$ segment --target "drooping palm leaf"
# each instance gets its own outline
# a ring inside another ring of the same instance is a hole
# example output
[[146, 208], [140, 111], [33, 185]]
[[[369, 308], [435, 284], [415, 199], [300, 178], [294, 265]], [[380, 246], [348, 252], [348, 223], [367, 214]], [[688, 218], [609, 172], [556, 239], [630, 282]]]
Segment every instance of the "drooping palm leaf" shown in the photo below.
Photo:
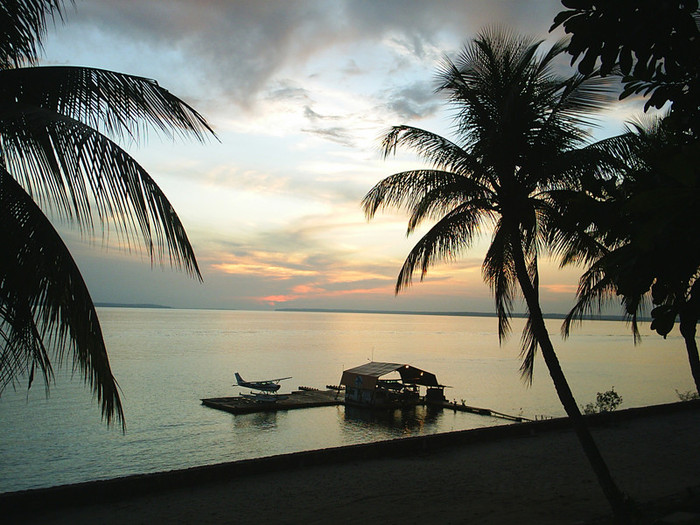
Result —
[[[567, 236], [557, 234], [556, 214], [564, 208], [552, 192], [581, 189], [579, 178], [588, 168], [596, 172], [595, 165], [586, 166], [583, 157], [566, 154], [581, 146], [588, 133], [579, 127], [587, 120], [585, 112], [599, 107], [612, 98], [589, 78], [561, 78], [556, 71], [554, 60], [565, 48], [559, 43], [547, 53], [539, 54], [539, 42], [498, 30], [485, 30], [466, 46], [455, 62], [445, 58], [439, 72], [438, 91], [446, 94], [455, 114], [456, 143], [406, 126], [395, 127], [387, 136], [383, 145], [385, 154], [393, 152], [398, 144], [413, 149], [436, 170], [454, 171], [454, 176], [439, 175], [447, 184], [437, 186], [430, 177], [425, 177], [426, 187], [417, 187], [422, 169], [386, 178], [372, 189], [363, 202], [369, 218], [383, 205], [403, 207], [410, 212], [409, 231], [424, 218], [436, 218], [437, 222], [410, 252], [399, 274], [397, 291], [411, 283], [412, 274], [419, 269], [423, 278], [429, 266], [440, 260], [452, 258], [461, 250], [470, 246], [479, 227], [486, 221], [495, 223], [492, 241], [483, 263], [482, 272], [494, 295], [498, 317], [499, 340], [507, 335], [516, 292], [520, 291], [527, 305], [528, 317], [522, 339], [522, 376], [531, 382], [536, 352], [540, 348], [562, 404], [573, 422], [582, 445], [615, 511], [622, 515], [623, 499], [590, 435], [559, 363], [547, 330], [540, 305], [537, 265], [539, 252], [552, 248], [567, 253]], [[459, 177], [470, 182], [460, 186]], [[427, 199], [434, 199], [437, 205], [428, 204]], [[572, 230], [580, 234], [586, 227]], [[589, 152], [589, 159], [599, 152]]]
[[27, 107], [49, 110], [78, 120], [102, 133], [118, 138], [127, 136], [138, 137], [150, 126], [168, 136], [179, 135], [186, 136], [191, 135], [202, 141], [207, 135], [213, 132], [203, 117], [190, 106], [151, 79], [101, 69], [80, 67], [44, 67], [20, 68], [0, 71], [0, 107], [15, 103]]
[[36, 64], [48, 18], [62, 16], [62, 0], [7, 0], [0, 7], [0, 168], [2, 176], [3, 251], [0, 257], [2, 295], [0, 301], [0, 391], [28, 374], [30, 386], [36, 373], [43, 375], [47, 388], [53, 376], [52, 359], [55, 355], [59, 364], [72, 354], [74, 371], [80, 371], [101, 402], [104, 418], [124, 421], [116, 384], [109, 368], [99, 323], [92, 302], [78, 271], [59, 237], [31, 199], [49, 211], [89, 232], [99, 221], [105, 235], [115, 226], [120, 242], [128, 248], [141, 244], [149, 254], [152, 262], [168, 259], [171, 264], [201, 279], [194, 253], [180, 221], [166, 197], [144, 169], [111, 139], [138, 140], [151, 128], [169, 137], [192, 136], [201, 141], [213, 131], [198, 112], [150, 79], [91, 68], [65, 67], [21, 68]]
[[441, 261], [456, 259], [461, 252], [471, 246], [488, 215], [484, 212], [482, 203], [468, 202], [456, 207], [435, 224], [416, 244], [407, 257], [397, 279], [396, 288], [396, 293], [411, 284], [414, 272], [419, 268], [422, 281], [430, 267]]
[[60, 0], [3, 0], [0, 10], [0, 69], [15, 67], [26, 62], [31, 64], [37, 61], [41, 45], [41, 38], [45, 35], [47, 18], [56, 16], [60, 17], [64, 2]]
[[54, 356], [59, 365], [70, 356], [73, 371], [81, 374], [100, 402], [103, 417], [110, 423], [114, 418], [124, 424], [123, 412], [116, 382], [112, 374], [96, 311], [81, 275], [67, 248], [53, 227], [29, 196], [4, 168], [0, 168], [0, 244], [5, 252], [0, 261], [0, 336], [4, 344], [0, 350], [0, 393], [24, 374], [28, 376], [30, 385], [36, 370], [41, 373], [48, 388], [53, 374], [50, 355]]
[[368, 219], [372, 218], [379, 209], [393, 207], [406, 209], [411, 215], [409, 222], [408, 233], [412, 233], [416, 226], [421, 223], [423, 219], [434, 217], [438, 218], [462, 203], [466, 200], [487, 199], [489, 192], [487, 188], [472, 180], [451, 172], [434, 170], [414, 170], [395, 174], [383, 180], [378, 184], [363, 198], [362, 206]]
[[470, 179], [474, 181], [483, 181], [487, 179], [488, 173], [484, 171], [484, 167], [475, 156], [467, 152], [460, 146], [441, 136], [423, 129], [405, 125], [392, 127], [383, 139], [381, 149], [384, 157], [394, 154], [399, 147], [410, 149], [437, 170], [463, 174], [470, 174]]
[[184, 229], [169, 201], [146, 171], [120, 147], [103, 135], [76, 120], [44, 110], [37, 110], [28, 114], [21, 111], [11, 117], [0, 118], [0, 145], [8, 170], [20, 179], [33, 197], [66, 218], [74, 221], [84, 228], [91, 229], [96, 216], [104, 225], [114, 224], [128, 247], [134, 244], [134, 234], [138, 233], [152, 260], [169, 259], [175, 266], [184, 268], [188, 273], [200, 277], [194, 253]]
[[491, 289], [496, 303], [496, 313], [498, 317], [498, 340], [503, 342], [510, 332], [510, 317], [513, 311], [513, 302], [516, 292], [515, 287], [516, 277], [512, 253], [512, 241], [509, 228], [504, 227], [502, 216], [496, 225], [490, 245], [481, 268], [484, 279]]

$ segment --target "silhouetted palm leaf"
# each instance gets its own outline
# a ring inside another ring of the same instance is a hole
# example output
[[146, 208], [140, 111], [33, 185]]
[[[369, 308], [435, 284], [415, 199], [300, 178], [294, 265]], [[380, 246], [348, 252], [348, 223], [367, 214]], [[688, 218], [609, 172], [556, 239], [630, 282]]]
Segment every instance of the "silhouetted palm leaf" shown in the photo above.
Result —
[[3, 343], [0, 353], [0, 392], [24, 375], [28, 375], [30, 386], [36, 372], [42, 373], [47, 389], [53, 375], [50, 355], [59, 364], [70, 359], [73, 371], [81, 374], [88, 385], [92, 388], [101, 404], [103, 417], [110, 423], [115, 416], [123, 425], [124, 419], [116, 382], [111, 372], [96, 311], [82, 277], [65, 244], [41, 211], [4, 168], [0, 168], [0, 242], [6, 254], [0, 258], [0, 333]]
[[214, 132], [195, 110], [150, 79], [92, 68], [68, 67], [18, 67], [25, 64], [35, 64], [48, 17], [61, 16], [63, 1], [9, 0], [0, 9], [0, 127], [0, 167], [2, 171], [2, 197], [3, 235], [9, 237], [0, 256], [2, 293], [0, 308], [2, 355], [0, 362], [0, 391], [26, 373], [31, 386], [36, 370], [42, 375], [48, 388], [53, 372], [50, 356], [56, 356], [59, 365], [67, 355], [73, 355], [73, 368], [80, 371], [101, 402], [103, 415], [109, 424], [115, 417], [124, 422], [116, 384], [111, 374], [97, 316], [79, 272], [53, 228], [29, 199], [34, 199], [42, 208], [90, 233], [98, 221], [105, 235], [115, 227], [119, 242], [129, 250], [141, 245], [155, 264], [167, 261], [201, 280], [195, 256], [182, 224], [168, 200], [146, 171], [113, 140], [138, 140], [151, 128], [171, 138], [189, 136], [202, 140]]
[[485, 30], [463, 49], [455, 62], [445, 58], [439, 70], [439, 92], [446, 94], [455, 114], [456, 142], [410, 126], [392, 127], [382, 143], [385, 157], [401, 146], [414, 150], [432, 169], [406, 171], [381, 180], [362, 200], [368, 219], [384, 206], [403, 208], [410, 214], [408, 233], [426, 218], [437, 222], [411, 250], [398, 276], [396, 292], [411, 283], [413, 272], [420, 270], [422, 280], [432, 264], [455, 258], [463, 250], [468, 249], [487, 223], [494, 226], [491, 244], [483, 261], [482, 272], [494, 295], [500, 340], [508, 334], [514, 298], [519, 290], [526, 301], [528, 316], [521, 341], [521, 375], [526, 382], [532, 381], [536, 351], [540, 348], [563, 406], [572, 421], [584, 449], [616, 513], [623, 513], [623, 500], [585, 424], [558, 361], [548, 334], [539, 302], [538, 254], [547, 250], [572, 256], [572, 246], [583, 246], [587, 225], [564, 222], [560, 213], [568, 207], [563, 192], [578, 192], [586, 178], [596, 179], [607, 166], [598, 164], [608, 153], [602, 148], [577, 152], [587, 135], [581, 124], [590, 125], [590, 112], [613, 98], [606, 81], [576, 75], [565, 79], [558, 75], [553, 61], [565, 48], [564, 42], [556, 44], [547, 52], [539, 54], [540, 42], [497, 30]]
[[8, 170], [16, 175], [35, 199], [64, 218], [74, 221], [82, 227], [92, 229], [95, 216], [105, 225], [113, 224], [129, 248], [134, 244], [133, 234], [139, 233], [144, 247], [153, 259], [160, 260], [166, 257], [177, 266], [185, 268], [189, 274], [200, 276], [195, 257], [183, 227], [166, 197], [144, 169], [120, 147], [103, 135], [75, 120], [45, 110], [37, 110], [28, 116], [19, 112], [14, 118], [0, 119], [1, 148]]
[[0, 11], [0, 69], [18, 66], [26, 62], [31, 63], [36, 62], [41, 46], [41, 39], [45, 34], [47, 17], [61, 16], [61, 12], [64, 2], [60, 0], [3, 0], [2, 7]]
[[673, 327], [677, 317], [681, 318], [681, 328], [696, 385], [700, 392], [700, 360], [695, 339], [696, 326], [700, 313], [693, 290], [700, 271], [700, 251], [693, 240], [700, 215], [697, 204], [700, 193], [697, 168], [700, 157], [698, 143], [688, 143], [688, 137], [667, 127], [662, 118], [650, 121], [633, 123], [626, 134], [603, 142], [598, 147], [625, 160], [624, 178], [618, 179], [603, 200], [588, 199], [589, 207], [583, 207], [576, 213], [582, 223], [589, 222], [588, 234], [601, 247], [595, 250], [582, 246], [570, 246], [570, 250], [580, 249], [579, 255], [571, 254], [564, 262], [584, 260], [590, 266], [580, 279], [576, 304], [567, 317], [562, 327], [562, 334], [568, 336], [574, 323], [581, 321], [585, 315], [599, 312], [613, 300], [619, 300], [625, 316], [630, 320], [635, 343], [640, 337], [637, 319], [651, 301], [655, 306], [651, 311], [653, 329], [665, 337]]
[[[527, 257], [531, 280], [536, 278], [536, 254], [546, 248], [563, 254], [572, 244], [588, 242], [580, 230], [562, 234], [559, 229], [563, 207], [560, 192], [581, 190], [586, 179], [596, 179], [613, 167], [612, 157], [604, 148], [582, 147], [587, 132], [580, 125], [591, 125], [590, 111], [613, 99], [609, 81], [575, 74], [566, 79], [555, 72], [554, 60], [566, 49], [564, 42], [557, 43], [545, 53], [539, 54], [540, 42], [499, 30], [486, 30], [461, 52], [454, 63], [446, 57], [439, 68], [438, 92], [446, 93], [454, 110], [458, 141], [454, 142], [428, 131], [405, 125], [393, 127], [382, 140], [382, 151], [385, 157], [402, 147], [413, 150], [433, 168], [395, 174], [378, 183], [364, 198], [363, 207], [369, 219], [381, 208], [394, 207], [409, 211], [408, 234], [426, 219], [438, 221], [409, 254], [397, 281], [397, 291], [410, 283], [412, 272], [420, 269], [422, 279], [430, 266], [441, 260], [453, 258], [469, 246], [487, 223], [495, 224], [492, 245], [484, 260], [483, 273], [494, 294], [501, 338], [507, 335], [517, 279], [513, 257], [517, 250]], [[523, 337], [528, 349], [534, 350], [531, 334]], [[524, 378], [531, 381], [532, 367], [526, 365]]]

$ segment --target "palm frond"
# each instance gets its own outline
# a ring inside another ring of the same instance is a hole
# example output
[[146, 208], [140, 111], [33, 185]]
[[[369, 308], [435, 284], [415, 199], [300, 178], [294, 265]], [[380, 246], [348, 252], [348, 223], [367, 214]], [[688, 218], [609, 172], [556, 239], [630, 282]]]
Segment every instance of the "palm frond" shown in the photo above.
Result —
[[[577, 301], [563, 322], [561, 332], [563, 337], [569, 337], [573, 324], [580, 324], [586, 316], [599, 313], [618, 296], [619, 276], [624, 271], [619, 263], [626, 258], [624, 249], [604, 255], [588, 268], [580, 278], [577, 293]], [[636, 323], [636, 317], [637, 307], [633, 307], [631, 311], [627, 308], [623, 310], [633, 321], [633, 331], [636, 341], [639, 336]], [[642, 305], [638, 301], [637, 306]]]
[[605, 225], [614, 226], [614, 221], [619, 221], [619, 211], [608, 202], [596, 199], [580, 191], [562, 190], [548, 191], [546, 198], [539, 199], [540, 211], [540, 223], [547, 251], [559, 259], [561, 267], [571, 264], [591, 264], [609, 251], [610, 241], [607, 237], [611, 231]]
[[594, 126], [598, 124], [594, 116], [616, 100], [616, 81], [610, 77], [603, 77], [597, 74], [587, 75], [576, 74], [561, 82], [561, 92], [558, 98], [558, 105], [552, 110], [552, 115], [556, 115], [558, 119], [567, 120], [571, 125], [582, 126]]
[[419, 241], [409, 253], [399, 273], [395, 290], [396, 294], [411, 284], [413, 275], [419, 267], [422, 281], [431, 266], [440, 261], [453, 260], [465, 249], [469, 248], [477, 235], [484, 220], [488, 218], [489, 212], [484, 210], [480, 205], [473, 203], [468, 203], [459, 206], [447, 214], [430, 229]]
[[532, 328], [532, 319], [528, 311], [525, 325], [521, 337], [521, 344], [520, 357], [522, 361], [520, 368], [521, 378], [529, 387], [533, 383], [535, 359], [537, 354], [538, 344], [537, 338]]
[[459, 176], [452, 184], [430, 189], [418, 200], [411, 205], [407, 231], [407, 235], [411, 234], [425, 219], [440, 219], [447, 213], [462, 205], [467, 205], [470, 209], [479, 208], [486, 212], [492, 209], [493, 193], [476, 182]]
[[151, 259], [161, 261], [167, 258], [175, 266], [201, 279], [195, 256], [183, 226], [169, 201], [147, 172], [130, 156], [114, 142], [91, 128], [73, 119], [42, 110], [27, 114], [21, 111], [0, 120], [0, 146], [7, 169], [20, 180], [29, 193], [41, 203], [58, 212], [63, 217], [77, 222], [82, 228], [91, 229], [96, 217], [105, 225], [114, 224], [129, 248], [134, 244], [137, 231]]
[[491, 244], [485, 257], [482, 268], [482, 275], [494, 294], [498, 323], [499, 342], [505, 340], [510, 331], [510, 319], [512, 312], [512, 306], [515, 295], [516, 272], [514, 266], [512, 254], [512, 239], [509, 230], [504, 225], [502, 217], [496, 225]]
[[418, 128], [404, 125], [392, 127], [384, 136], [381, 145], [382, 155], [386, 158], [395, 153], [399, 146], [413, 151], [419, 156], [430, 164], [432, 168], [442, 171], [448, 171], [466, 176], [476, 181], [483, 181], [488, 180], [488, 174], [484, 172], [484, 166], [478, 159], [453, 142], [438, 134]]
[[103, 416], [110, 424], [115, 418], [124, 425], [124, 417], [117, 384], [112, 374], [96, 311], [81, 275], [67, 248], [43, 213], [6, 170], [0, 167], [0, 222], [3, 226], [0, 230], [0, 243], [3, 247], [0, 264], [0, 333], [4, 343], [0, 357], [0, 393], [20, 375], [28, 374], [30, 386], [36, 369], [42, 373], [47, 388], [53, 375], [48, 352], [56, 354], [59, 366], [70, 354], [73, 372], [79, 372], [100, 401]]
[[380, 208], [385, 209], [393, 207], [407, 210], [411, 215], [409, 222], [408, 233], [412, 232], [415, 228], [424, 218], [435, 216], [453, 209], [458, 205], [470, 200], [487, 200], [492, 194], [488, 188], [469, 178], [447, 171], [427, 169], [418, 169], [394, 174], [382, 180], [365, 195], [362, 204], [366, 217], [370, 220]]
[[24, 63], [36, 63], [41, 47], [41, 41], [46, 33], [47, 18], [62, 17], [62, 11], [64, 3], [62, 0], [4, 0], [0, 9], [0, 69], [19, 66]]
[[155, 80], [94, 68], [59, 66], [9, 69], [0, 72], [0, 107], [5, 108], [14, 103], [25, 107], [49, 110], [82, 122], [102, 133], [120, 140], [123, 136], [139, 137], [150, 126], [168, 136], [179, 135], [183, 136], [192, 135], [202, 142], [208, 134], [215, 136], [213, 131], [203, 117], [190, 106], [160, 86]]

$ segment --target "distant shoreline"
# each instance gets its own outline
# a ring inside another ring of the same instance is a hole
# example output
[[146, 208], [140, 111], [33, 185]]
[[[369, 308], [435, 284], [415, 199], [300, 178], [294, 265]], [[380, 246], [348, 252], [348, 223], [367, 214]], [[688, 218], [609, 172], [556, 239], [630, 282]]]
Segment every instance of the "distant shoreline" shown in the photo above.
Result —
[[[274, 311], [291, 312], [308, 312], [331, 313], [350, 313], [373, 314], [417, 315], [446, 316], [485, 317], [495, 318], [498, 314], [490, 312], [469, 312], [447, 311], [413, 311], [391, 310], [342, 309], [305, 308], [278, 308]], [[584, 320], [624, 321], [625, 317], [618, 315], [602, 315], [592, 316], [584, 316]], [[550, 319], [562, 319], [566, 318], [566, 314], [554, 313], [545, 313], [544, 317]], [[510, 317], [517, 318], [527, 318], [527, 314], [521, 313], [512, 313]], [[640, 321], [647, 321], [648, 319], [639, 318]]]
[[[282, 312], [332, 313], [380, 314], [399, 315], [414, 315], [460, 317], [479, 317], [494, 318], [498, 315], [493, 312], [451, 311], [420, 311], [398, 310], [383, 310], [331, 308], [299, 308], [288, 307], [271, 310], [245, 310], [249, 311], [256, 311], [267, 312], [271, 311]], [[94, 306], [108, 308], [176, 309], [216, 310], [225, 311], [238, 311], [243, 309], [207, 308], [178, 308], [159, 304], [139, 303], [123, 303], [99, 302]], [[583, 317], [583, 320], [622, 321], [628, 320], [622, 315], [588, 315]], [[556, 313], [545, 313], [543, 318], [560, 320], [565, 319], [566, 314]], [[526, 313], [511, 313], [512, 318], [528, 318]], [[637, 321], [644, 322], [652, 321], [647, 317], [639, 317]]]
[[103, 307], [126, 308], [141, 308], [164, 309], [172, 309], [172, 307], [163, 305], [155, 304], [143, 304], [121, 303], [98, 302], [94, 303], [95, 307]]

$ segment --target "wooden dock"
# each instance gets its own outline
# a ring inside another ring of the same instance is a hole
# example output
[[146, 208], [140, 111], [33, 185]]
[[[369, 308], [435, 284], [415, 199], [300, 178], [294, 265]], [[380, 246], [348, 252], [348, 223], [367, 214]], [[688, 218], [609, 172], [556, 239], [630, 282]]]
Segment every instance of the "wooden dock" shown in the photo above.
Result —
[[[345, 405], [343, 395], [336, 390], [322, 390], [306, 387], [299, 387], [300, 389], [285, 395], [287, 399], [281, 399], [275, 402], [260, 402], [252, 399], [239, 396], [233, 397], [211, 398], [201, 400], [203, 405], [234, 414], [246, 414], [328, 406]], [[458, 404], [451, 402], [445, 401], [441, 403], [430, 403], [431, 405], [454, 411], [465, 412], [504, 419], [516, 422], [531, 421], [530, 419], [520, 416], [514, 416], [494, 411], [490, 409], [473, 407], [465, 404]], [[426, 404], [423, 399], [419, 404]]]
[[459, 404], [445, 401], [441, 406], [445, 409], [450, 409], [454, 411], [466, 412], [471, 413], [499, 418], [517, 422], [531, 421], [533, 420], [520, 416], [515, 416], [502, 413], [486, 408], [478, 408], [463, 404]]
[[240, 396], [234, 397], [210, 398], [201, 400], [203, 405], [235, 414], [245, 414], [263, 412], [269, 412], [327, 406], [343, 405], [343, 398], [334, 390], [320, 390], [305, 388], [284, 395], [288, 398], [272, 402], [260, 402]]

